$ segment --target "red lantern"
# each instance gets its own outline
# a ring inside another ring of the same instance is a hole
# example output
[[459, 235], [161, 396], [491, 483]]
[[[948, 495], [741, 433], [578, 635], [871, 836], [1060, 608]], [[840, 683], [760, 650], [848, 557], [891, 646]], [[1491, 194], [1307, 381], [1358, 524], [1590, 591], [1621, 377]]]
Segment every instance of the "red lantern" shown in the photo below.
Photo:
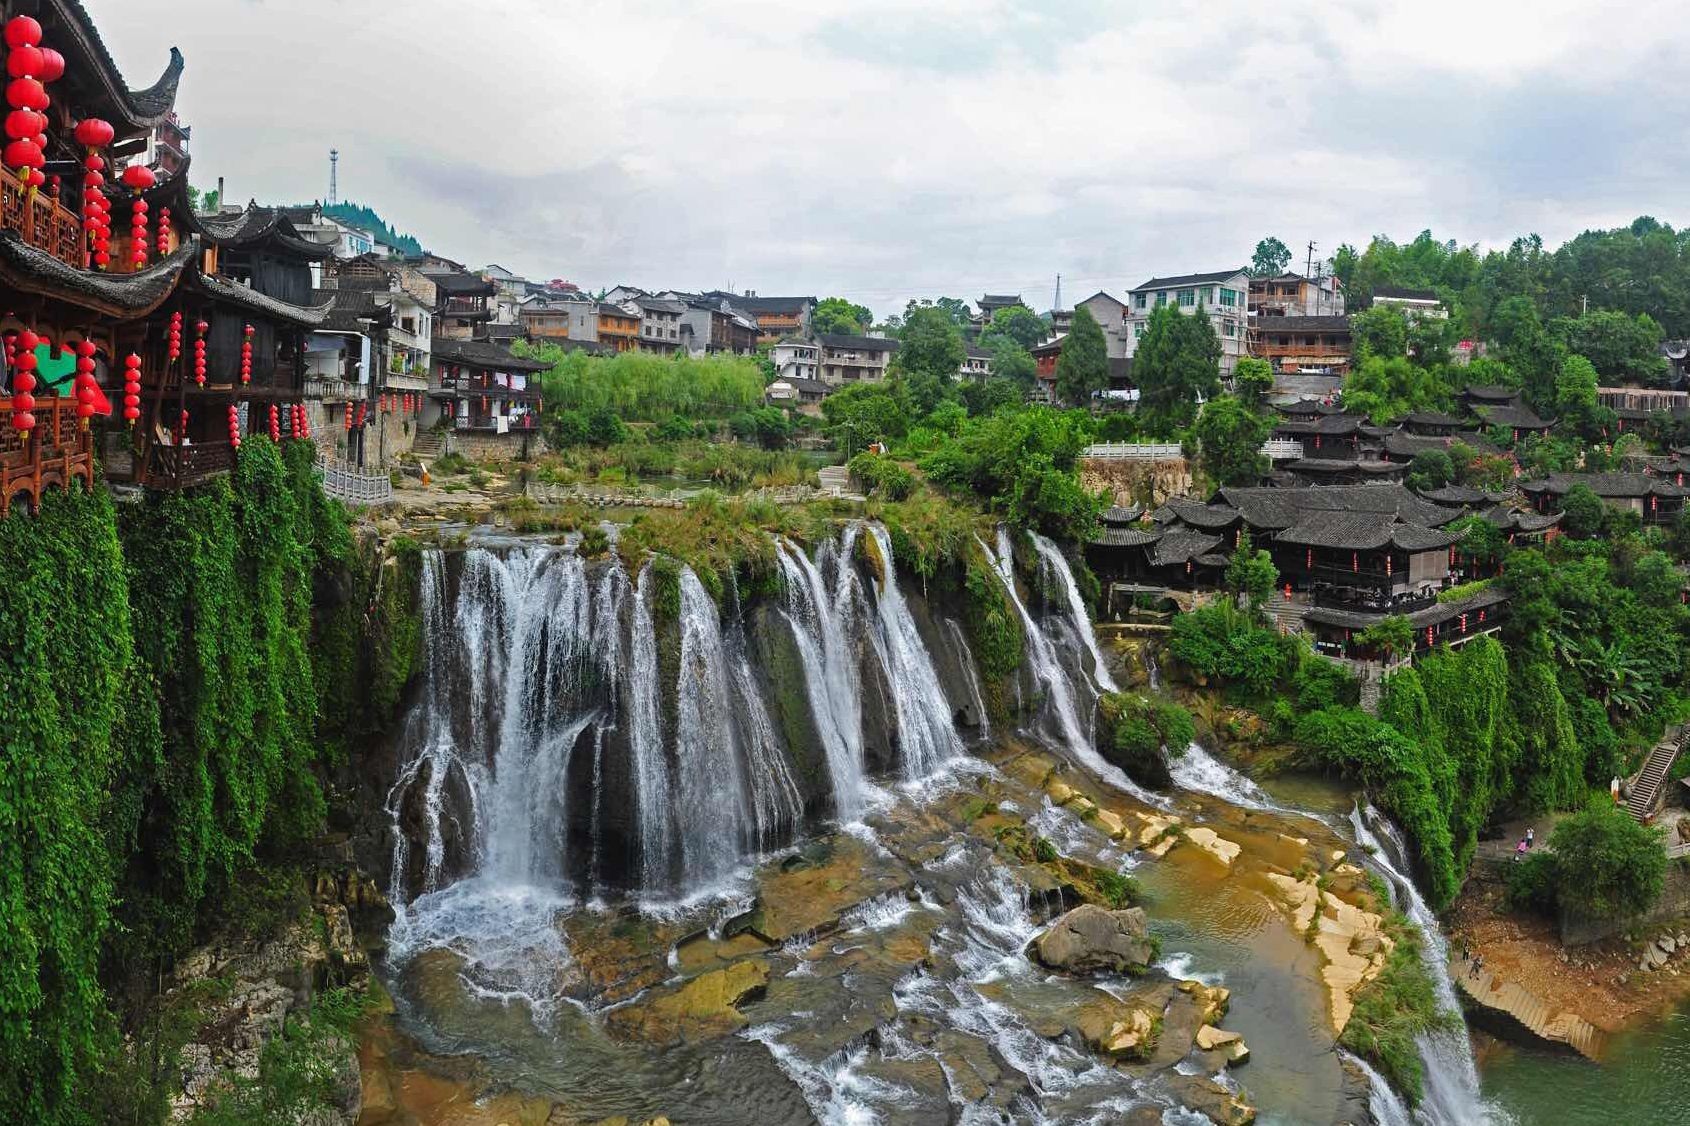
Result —
[[1434, 628], [1429, 626], [1425, 630], [1426, 639], [1426, 643], [1429, 649], [1434, 646]]
[[180, 413], [178, 430], [177, 435], [177, 445], [181, 444], [185, 435], [188, 426], [189, 418], [189, 412], [185, 407]]
[[233, 448], [238, 450], [241, 444], [240, 425], [238, 407], [234, 404], [230, 404], [228, 411], [228, 416], [230, 443]]
[[154, 186], [156, 182], [156, 176], [150, 168], [141, 164], [131, 164], [122, 171], [120, 178], [123, 184], [136, 192], [141, 192]]
[[7, 59], [7, 74], [13, 78], [31, 78], [40, 79], [45, 71], [45, 59], [40, 47], [26, 44], [10, 49]]
[[13, 78], [8, 84], [6, 92], [8, 103], [15, 108], [21, 108], [44, 112], [51, 103], [43, 85], [40, 80], [34, 77]]
[[18, 15], [7, 21], [4, 27], [4, 40], [7, 47], [14, 50], [26, 46], [38, 46], [41, 40], [42, 30], [40, 23], [32, 17], [25, 15]]
[[41, 48], [42, 58], [42, 70], [39, 76], [43, 82], [49, 83], [59, 80], [65, 73], [66, 63], [63, 55], [55, 49], [49, 48]]
[[1352, 552], [1352, 573], [1359, 573], [1359, 556], [1357, 552]]
[[180, 358], [182, 339], [182, 313], [178, 311], [173, 313], [169, 324], [168, 347], [168, 361], [173, 362]]
[[206, 348], [207, 350], [206, 333], [209, 327], [206, 321], [197, 321], [196, 328], [197, 334], [194, 346], [195, 350], [194, 371], [196, 384], [202, 388], [206, 383], [207, 369]]
[[269, 421], [270, 435], [273, 442], [279, 444], [281, 439], [279, 412], [277, 404], [271, 404], [269, 408]]
[[1468, 627], [1468, 616], [1466, 613], [1462, 613], [1459, 617], [1459, 629], [1461, 633], [1466, 634]]
[[250, 384], [252, 368], [252, 338], [255, 331], [253, 325], [247, 324], [244, 328], [243, 333], [244, 337], [241, 350], [240, 379], [243, 384]]
[[346, 404], [344, 416], [344, 428], [346, 432], [350, 433], [353, 424], [352, 417], [352, 413], [351, 404]]
[[140, 376], [141, 358], [134, 352], [125, 357], [125, 400], [124, 417], [132, 427], [140, 415]]
[[161, 207], [158, 215], [157, 226], [156, 253], [161, 257], [167, 256], [170, 252], [171, 224], [171, 215], [168, 207]]
[[111, 124], [99, 118], [86, 118], [78, 123], [74, 131], [75, 141], [87, 148], [101, 148], [111, 144], [116, 132]]
[[37, 365], [37, 358], [34, 350], [38, 342], [36, 334], [26, 328], [18, 334], [14, 364], [12, 407], [12, 427], [26, 436], [37, 425], [34, 415], [35, 399], [32, 393], [37, 384], [34, 372]]

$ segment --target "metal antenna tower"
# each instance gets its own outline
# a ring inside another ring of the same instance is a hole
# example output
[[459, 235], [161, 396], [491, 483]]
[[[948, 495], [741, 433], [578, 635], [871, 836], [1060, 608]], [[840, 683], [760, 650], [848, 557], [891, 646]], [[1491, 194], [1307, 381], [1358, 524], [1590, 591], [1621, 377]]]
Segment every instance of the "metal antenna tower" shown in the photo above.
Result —
[[330, 176], [327, 204], [333, 205], [338, 202], [337, 177], [338, 155], [338, 149], [331, 149], [329, 154], [330, 164]]
[[1062, 309], [1061, 296], [1061, 276], [1058, 272], [1056, 275], [1054, 299], [1052, 309], [1059, 311]]

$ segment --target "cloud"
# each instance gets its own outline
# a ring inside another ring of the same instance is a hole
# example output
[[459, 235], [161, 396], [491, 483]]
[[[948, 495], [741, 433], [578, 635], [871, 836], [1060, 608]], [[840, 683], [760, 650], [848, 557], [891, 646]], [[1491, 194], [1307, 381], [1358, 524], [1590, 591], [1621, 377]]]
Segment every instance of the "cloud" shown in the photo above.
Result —
[[340, 189], [448, 256], [591, 285], [718, 286], [849, 296], [887, 314], [913, 295], [1019, 291], [1042, 306], [1061, 271], [1065, 298], [1125, 289], [1151, 275], [1220, 268], [1245, 261], [1258, 238], [1273, 233], [1294, 248], [1418, 233], [1496, 245], [1533, 230], [1552, 242], [1647, 211], [1670, 222], [1689, 107], [1671, 86], [1690, 33], [1669, 4], [1641, 0], [1622, 15], [1569, 0], [1202, 8], [997, 0], [862, 0], [848, 8], [758, 0], [709, 4], [637, 0], [490, 0], [472, 11], [437, 0], [178, 0], [86, 0], [118, 62], [141, 85], [158, 72], [174, 35], [189, 61], [178, 107], [193, 128], [196, 179], [228, 178], [230, 198], [298, 202], [326, 193], [328, 148], [340, 149]]

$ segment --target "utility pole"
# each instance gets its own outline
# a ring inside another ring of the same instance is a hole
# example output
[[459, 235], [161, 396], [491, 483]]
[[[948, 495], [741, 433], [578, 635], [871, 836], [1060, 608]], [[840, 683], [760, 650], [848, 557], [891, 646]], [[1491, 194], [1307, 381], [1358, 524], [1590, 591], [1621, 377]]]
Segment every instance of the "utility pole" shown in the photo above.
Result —
[[1052, 307], [1053, 311], [1060, 311], [1062, 307], [1061, 300], [1061, 276], [1059, 272], [1056, 274], [1055, 293]]
[[329, 153], [330, 163], [330, 176], [327, 203], [332, 206], [338, 202], [337, 177], [338, 149], [331, 149]]

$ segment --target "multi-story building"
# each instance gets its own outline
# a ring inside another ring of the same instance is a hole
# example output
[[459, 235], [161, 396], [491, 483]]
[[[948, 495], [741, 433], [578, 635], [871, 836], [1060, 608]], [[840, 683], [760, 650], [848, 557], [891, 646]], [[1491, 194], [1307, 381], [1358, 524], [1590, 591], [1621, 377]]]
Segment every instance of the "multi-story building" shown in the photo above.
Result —
[[654, 297], [644, 296], [633, 299], [633, 304], [640, 313], [640, 328], [638, 344], [640, 350], [668, 354], [678, 352], [682, 346], [680, 327], [681, 318], [688, 310], [682, 302]]
[[837, 334], [819, 334], [816, 338], [820, 352], [818, 363], [821, 381], [833, 387], [860, 382], [873, 382], [883, 380], [892, 356], [898, 346], [896, 341], [880, 337]]
[[1298, 317], [1335, 316], [1345, 314], [1345, 305], [1341, 282], [1334, 275], [1311, 278], [1288, 271], [1274, 278], [1250, 278], [1248, 288], [1248, 310], [1251, 316], [1291, 316]]
[[598, 341], [610, 351], [618, 353], [632, 350], [637, 347], [640, 328], [640, 317], [636, 306], [626, 307], [604, 301], [597, 303], [598, 317]]
[[599, 328], [599, 301], [577, 291], [563, 294], [550, 293], [530, 297], [520, 305], [518, 319], [528, 336], [538, 339], [571, 339], [579, 341], [597, 341]]
[[730, 306], [754, 319], [757, 326], [757, 344], [772, 344], [787, 336], [794, 335], [807, 338], [811, 335], [811, 319], [818, 300], [813, 296], [775, 297], [761, 297], [753, 291], [737, 294], [720, 291], [709, 291], [699, 296], [726, 300]]
[[487, 324], [494, 318], [494, 302], [497, 291], [493, 283], [479, 276], [460, 269], [425, 267], [416, 271], [434, 284], [438, 296], [434, 314], [435, 334], [437, 338], [471, 340], [484, 337]]
[[1317, 316], [1293, 315], [1260, 315], [1251, 320], [1249, 354], [1270, 361], [1276, 372], [1344, 374], [1348, 372], [1351, 359], [1352, 337], [1349, 317], [1345, 315]]
[[539, 429], [541, 398], [538, 374], [549, 366], [543, 362], [515, 357], [505, 345], [494, 342], [437, 338], [434, 342], [428, 408], [421, 421], [423, 425], [444, 424], [449, 431], [448, 448], [476, 460], [525, 458], [544, 449]]
[[773, 345], [770, 351], [770, 358], [776, 370], [778, 378], [789, 379], [817, 380], [819, 376], [820, 347], [815, 343], [796, 337], [788, 337]]
[[1187, 315], [1203, 315], [1209, 318], [1221, 345], [1220, 371], [1223, 377], [1230, 377], [1238, 359], [1247, 354], [1247, 308], [1249, 277], [1243, 269], [1153, 278], [1130, 291], [1128, 306], [1124, 319], [1124, 336], [1127, 357], [1134, 355], [1153, 311], [1162, 306], [1170, 306]]

